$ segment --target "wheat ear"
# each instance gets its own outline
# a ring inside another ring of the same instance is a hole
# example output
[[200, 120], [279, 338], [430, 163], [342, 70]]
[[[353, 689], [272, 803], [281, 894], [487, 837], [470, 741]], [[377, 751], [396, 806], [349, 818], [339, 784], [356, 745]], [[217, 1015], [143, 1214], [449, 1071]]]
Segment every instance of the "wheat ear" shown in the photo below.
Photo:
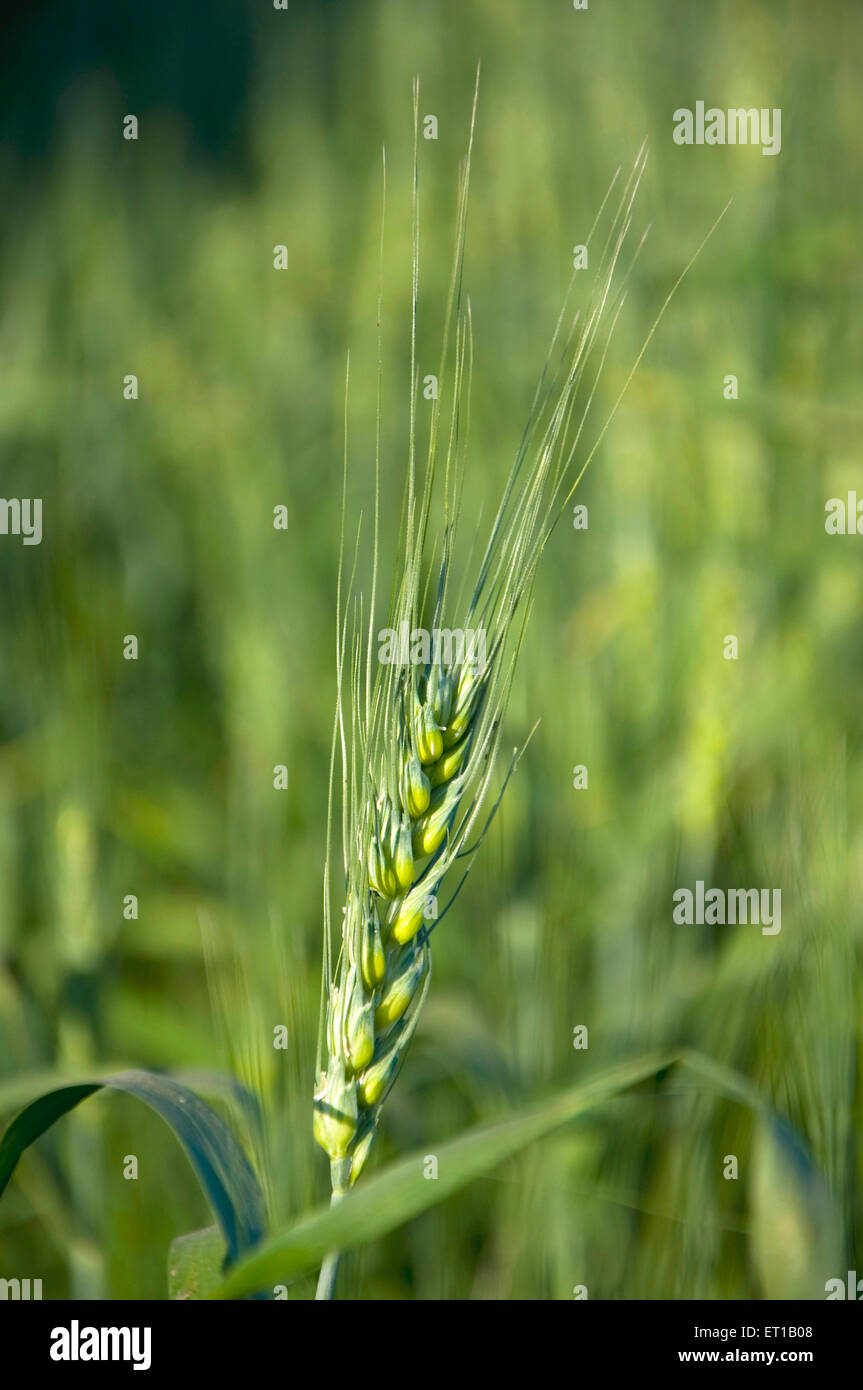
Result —
[[[374, 643], [378, 526], [376, 504], [374, 575], [367, 627], [351, 579], [343, 602], [344, 502], [336, 652], [338, 689], [331, 770], [331, 813], [336, 765], [341, 754], [343, 860], [345, 889], [338, 953], [334, 962], [330, 916], [330, 836], [324, 892], [325, 940], [314, 1135], [330, 1158], [334, 1201], [358, 1179], [369, 1157], [384, 1103], [405, 1058], [431, 979], [430, 935], [458, 894], [503, 792], [483, 818], [499, 747], [501, 725], [529, 608], [536, 566], [565, 501], [568, 475], [594, 395], [622, 298], [611, 301], [612, 280], [630, 225], [632, 206], [647, 156], [642, 151], [612, 213], [587, 309], [573, 316], [563, 307], [525, 431], [490, 530], [471, 597], [461, 610], [475, 646], [417, 654], [400, 650], [386, 664], [375, 658]], [[396, 633], [418, 631], [422, 617], [432, 614], [432, 632], [453, 632], [443, 625], [454, 608], [450, 583], [466, 446], [471, 352], [470, 308], [462, 309], [461, 280], [475, 107], [467, 156], [461, 167], [455, 254], [444, 335], [440, 381], [451, 380], [446, 438], [441, 444], [443, 388], [433, 406], [422, 491], [416, 489], [416, 427], [413, 407], [402, 528], [387, 627]], [[442, 536], [432, 596], [427, 555], [433, 498], [442, 491]], [[437, 908], [439, 890], [456, 863], [463, 872], [443, 910]], [[337, 1257], [331, 1256], [322, 1272], [318, 1297], [332, 1297]], [[418, 194], [414, 179], [414, 343], [418, 254]], [[594, 233], [616, 186], [614, 180], [594, 225]], [[413, 401], [417, 395], [416, 361], [412, 350]], [[414, 87], [415, 152], [419, 97]]]

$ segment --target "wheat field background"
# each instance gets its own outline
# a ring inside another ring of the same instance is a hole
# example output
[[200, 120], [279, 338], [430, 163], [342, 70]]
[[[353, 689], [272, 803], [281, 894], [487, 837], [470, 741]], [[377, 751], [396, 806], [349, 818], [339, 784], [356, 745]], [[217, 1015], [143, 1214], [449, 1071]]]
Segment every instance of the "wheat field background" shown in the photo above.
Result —
[[[0, 536], [0, 1101], [9, 1113], [20, 1076], [118, 1064], [237, 1079], [261, 1095], [269, 1123], [256, 1155], [276, 1221], [324, 1199], [327, 1168], [311, 1137], [329, 743], [332, 724], [345, 361], [351, 351], [349, 510], [368, 515], [373, 480], [382, 145], [387, 149], [387, 215], [383, 287], [383, 551], [388, 574], [406, 456], [409, 398], [411, 82], [420, 76], [420, 112], [438, 116], [439, 139], [420, 142], [421, 265], [419, 363], [434, 372], [452, 249], [458, 162], [466, 144], [477, 61], [482, 63], [465, 271], [475, 338], [465, 532], [492, 513], [520, 437], [572, 267], [612, 175], [650, 142], [635, 229], [649, 227], [596, 402], [596, 432], [672, 284], [729, 198], [731, 207], [679, 290], [578, 492], [590, 527], [559, 526], [544, 559], [508, 717], [508, 745], [540, 723], [464, 892], [435, 939], [435, 978], [408, 1061], [386, 1110], [375, 1166], [649, 1048], [691, 1046], [746, 1075], [800, 1134], [830, 1191], [849, 1268], [859, 1268], [863, 1222], [861, 707], [861, 538], [825, 534], [825, 501], [860, 487], [861, 396], [859, 60], [863, 13], [851, 0], [606, 2], [579, 13], [561, 0], [326, 3], [89, 6], [73, 1], [14, 7], [5, 23], [0, 142], [0, 492], [44, 499], [42, 545]], [[811, 1271], [806, 1219], [772, 1225], [753, 1259], [747, 1194], [757, 1159], [746, 1109], [684, 1085], [611, 1103], [347, 1260], [342, 1296], [397, 1299], [552, 1298], [728, 1298], [778, 1296], [789, 1260]], [[184, 1158], [156, 1118], [117, 1096], [70, 1117], [26, 1158], [0, 1209], [2, 1268], [42, 1276], [53, 1297], [163, 1298], [169, 1241], [208, 1218]], [[783, 109], [782, 150], [674, 145], [671, 114], [698, 101]], [[782, 932], [675, 925], [671, 893], [694, 883], [782, 889]], [[139, 636], [139, 660], [123, 660], [124, 635]], [[739, 1157], [740, 1180], [722, 1179], [726, 1155]], [[138, 141], [121, 137], [126, 114], [139, 117]], [[726, 634], [739, 636], [739, 659], [722, 658]], [[288, 270], [273, 269], [274, 245], [288, 246]], [[739, 377], [739, 400], [722, 396], [727, 373]], [[573, 1049], [575, 1026], [588, 1027], [588, 1051]], [[272, 527], [275, 506], [288, 507], [288, 531]], [[588, 767], [589, 789], [573, 788], [574, 766]], [[123, 399], [126, 375], [138, 376], [139, 399]], [[122, 1176], [128, 1154], [139, 1157], [138, 1181]]]

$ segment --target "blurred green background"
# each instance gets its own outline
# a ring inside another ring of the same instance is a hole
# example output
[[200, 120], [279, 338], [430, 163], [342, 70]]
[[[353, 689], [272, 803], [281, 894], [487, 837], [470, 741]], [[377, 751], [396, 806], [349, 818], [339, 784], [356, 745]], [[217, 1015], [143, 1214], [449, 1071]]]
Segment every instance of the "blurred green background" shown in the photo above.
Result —
[[[588, 435], [593, 439], [671, 285], [729, 197], [731, 209], [679, 291], [580, 490], [590, 529], [558, 528], [544, 562], [506, 730], [512, 745], [542, 719], [464, 894], [435, 938], [435, 981], [407, 1064], [388, 1104], [375, 1166], [647, 1048], [687, 1043], [746, 1074], [805, 1138], [838, 1208], [850, 1269], [861, 1256], [861, 617], [860, 538], [825, 535], [824, 502], [860, 485], [861, 370], [859, 66], [863, 12], [854, 0], [595, 1], [582, 13], [563, 0], [330, 3], [82, 4], [14, 5], [6, 22], [2, 61], [0, 404], [3, 496], [43, 498], [43, 544], [0, 536], [0, 1101], [23, 1074], [121, 1064], [197, 1073], [231, 1071], [265, 1098], [269, 1139], [255, 1150], [277, 1224], [326, 1196], [327, 1165], [311, 1138], [328, 758], [332, 711], [345, 355], [351, 349], [350, 515], [367, 512], [373, 481], [381, 145], [387, 149], [383, 388], [384, 535], [393, 539], [406, 456], [409, 382], [411, 79], [420, 75], [420, 113], [438, 116], [439, 140], [420, 142], [420, 373], [436, 371], [456, 193], [478, 59], [482, 66], [466, 266], [476, 346], [465, 517], [490, 514], [520, 437], [572, 265], [614, 170], [651, 142], [634, 232], [653, 224], [632, 280]], [[747, 1240], [752, 1123], [743, 1109], [680, 1087], [619, 1101], [347, 1261], [341, 1296], [393, 1298], [568, 1298], [583, 1283], [592, 1298], [739, 1298], [766, 1292]], [[43, 1277], [45, 1297], [164, 1297], [168, 1243], [209, 1217], [171, 1133], [130, 1099], [94, 1099], [25, 1157], [0, 1209], [0, 1275]], [[713, 106], [782, 107], [782, 152], [674, 145], [671, 113], [700, 99]], [[674, 926], [671, 893], [700, 879], [717, 886], [781, 888], [782, 931]], [[739, 1155], [740, 1181], [722, 1180], [726, 1154]], [[739, 636], [739, 661], [723, 660], [724, 635]], [[125, 114], [139, 117], [139, 140], [121, 138]], [[739, 376], [739, 401], [722, 398], [726, 373]], [[138, 662], [122, 659], [125, 634], [139, 637]], [[139, 1156], [139, 1181], [123, 1180], [125, 1155]], [[588, 765], [589, 790], [573, 790], [574, 765]], [[589, 1051], [572, 1049], [575, 1025], [589, 1027]], [[288, 791], [273, 790], [274, 765], [288, 765]], [[275, 1025], [288, 1026], [289, 1050], [272, 1049]], [[289, 247], [288, 270], [272, 268], [277, 243]], [[288, 532], [272, 526], [276, 505], [289, 507]], [[123, 918], [125, 895], [138, 895], [138, 920]], [[122, 397], [127, 374], [138, 376], [139, 400]]]

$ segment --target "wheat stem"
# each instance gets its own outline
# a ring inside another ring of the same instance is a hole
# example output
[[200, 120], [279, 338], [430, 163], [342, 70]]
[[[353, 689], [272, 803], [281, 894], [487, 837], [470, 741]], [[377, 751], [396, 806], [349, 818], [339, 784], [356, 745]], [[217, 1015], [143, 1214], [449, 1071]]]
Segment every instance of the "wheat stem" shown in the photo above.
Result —
[[[332, 1301], [335, 1297], [335, 1291], [340, 1260], [340, 1251], [332, 1251], [325, 1258], [321, 1267], [315, 1297], [315, 1301]], [[337, 1200], [334, 1193], [333, 1201]]]

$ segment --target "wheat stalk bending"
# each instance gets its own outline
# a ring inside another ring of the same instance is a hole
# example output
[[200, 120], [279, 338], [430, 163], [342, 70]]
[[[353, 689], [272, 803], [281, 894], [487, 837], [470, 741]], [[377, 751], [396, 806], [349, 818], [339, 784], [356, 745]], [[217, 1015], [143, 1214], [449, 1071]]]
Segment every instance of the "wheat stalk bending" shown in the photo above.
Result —
[[[409, 453], [401, 532], [387, 626], [398, 634], [419, 634], [424, 617], [443, 639], [435, 645], [402, 643], [384, 664], [374, 650], [380, 483], [380, 394], [378, 401], [378, 457], [372, 590], [367, 621], [351, 579], [343, 602], [345, 507], [343, 500], [336, 654], [338, 695], [331, 766], [331, 824], [336, 764], [341, 760], [344, 900], [339, 947], [335, 960], [330, 912], [330, 833], [324, 893], [325, 942], [314, 1115], [314, 1135], [330, 1158], [333, 1199], [338, 1200], [360, 1176], [372, 1147], [384, 1103], [404, 1060], [431, 980], [430, 934], [457, 897], [503, 791], [484, 816], [499, 747], [502, 721], [528, 612], [537, 564], [552, 531], [599, 441], [595, 441], [574, 481], [573, 464], [623, 297], [611, 291], [646, 157], [643, 149], [615, 204], [616, 175], [591, 232], [592, 239], [608, 208], [608, 227], [585, 310], [573, 314], [564, 304], [522, 439], [492, 524], [470, 598], [460, 610], [450, 591], [464, 465], [471, 362], [470, 309], [462, 307], [461, 281], [475, 105], [467, 154], [460, 171], [455, 255], [444, 331], [439, 399], [433, 403], [422, 489], [417, 488], [415, 403], [418, 393], [415, 346], [418, 267], [418, 195], [414, 177], [412, 388]], [[443, 513], [439, 557], [434, 569], [426, 559], [434, 498]], [[443, 910], [437, 911], [438, 893], [454, 865], [462, 872]], [[337, 1255], [322, 1270], [318, 1297], [332, 1297]], [[452, 632], [476, 635], [454, 650], [445, 643]], [[414, 171], [416, 176], [418, 89], [414, 88]], [[441, 411], [452, 369], [445, 432]], [[464, 621], [461, 630], [447, 626], [453, 612]], [[514, 752], [503, 786], [521, 754]]]

